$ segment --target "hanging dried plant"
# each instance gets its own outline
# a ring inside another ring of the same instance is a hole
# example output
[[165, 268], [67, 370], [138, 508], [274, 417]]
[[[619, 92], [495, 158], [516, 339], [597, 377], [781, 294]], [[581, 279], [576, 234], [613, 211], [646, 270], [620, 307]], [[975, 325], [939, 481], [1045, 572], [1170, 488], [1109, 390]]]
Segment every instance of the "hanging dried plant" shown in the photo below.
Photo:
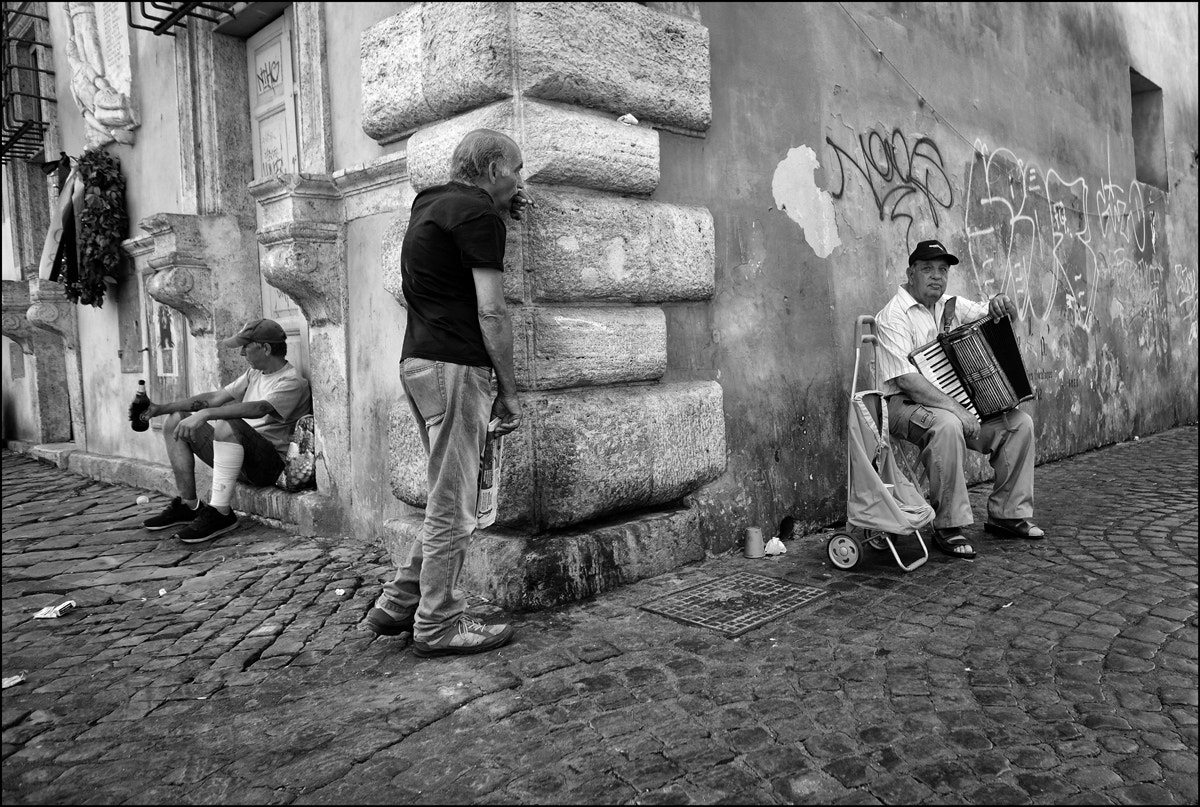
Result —
[[119, 160], [102, 151], [93, 150], [84, 153], [78, 160], [79, 173], [84, 185], [82, 202], [77, 212], [80, 231], [78, 240], [79, 262], [79, 274], [75, 282], [67, 282], [65, 290], [68, 300], [101, 308], [108, 285], [115, 285], [122, 274], [122, 266], [125, 256], [120, 244], [127, 236], [129, 220], [125, 204], [125, 180], [121, 174]]

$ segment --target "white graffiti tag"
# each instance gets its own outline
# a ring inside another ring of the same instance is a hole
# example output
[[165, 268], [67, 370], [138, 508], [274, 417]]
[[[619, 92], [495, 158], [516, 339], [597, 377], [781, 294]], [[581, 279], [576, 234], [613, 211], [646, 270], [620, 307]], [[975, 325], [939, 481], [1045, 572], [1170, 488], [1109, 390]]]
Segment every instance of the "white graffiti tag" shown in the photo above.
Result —
[[[1143, 185], [1133, 180], [1127, 188], [1102, 178], [1093, 194], [1085, 178], [1066, 179], [1053, 169], [1045, 171], [1004, 148], [993, 149], [976, 139], [976, 155], [967, 178], [965, 216], [969, 263], [979, 288], [989, 293], [1004, 292], [1015, 300], [1022, 314], [1047, 318], [1053, 309], [1061, 307], [1072, 324], [1088, 330], [1104, 315], [1160, 354], [1168, 349], [1167, 272], [1157, 249], [1155, 227], [1164, 215], [1163, 199], [1147, 200]], [[1186, 316], [1185, 297], [1175, 294], [1175, 304]]]

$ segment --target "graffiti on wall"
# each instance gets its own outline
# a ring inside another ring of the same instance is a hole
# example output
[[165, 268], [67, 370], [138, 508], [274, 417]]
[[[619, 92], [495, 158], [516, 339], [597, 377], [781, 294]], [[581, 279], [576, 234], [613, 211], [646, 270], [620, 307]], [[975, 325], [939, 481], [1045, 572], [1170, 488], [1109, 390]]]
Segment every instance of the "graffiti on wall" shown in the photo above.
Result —
[[[964, 185], [963, 202], [967, 257], [965, 261], [981, 294], [1006, 293], [1017, 303], [1021, 317], [1056, 318], [1085, 330], [1093, 330], [1098, 322], [1112, 323], [1134, 342], [1159, 357], [1170, 351], [1170, 322], [1178, 321], [1189, 346], [1199, 342], [1196, 268], [1168, 262], [1165, 253], [1166, 198], [1136, 180], [1123, 185], [1106, 178], [1065, 177], [1054, 169], [1045, 170], [1005, 148], [991, 148], [977, 138]], [[837, 168], [828, 196], [845, 201], [854, 186], [865, 185], [878, 220], [896, 222], [904, 228], [907, 247], [936, 230], [957, 200], [943, 152], [932, 137], [905, 134], [900, 128], [868, 130], [846, 145], [825, 136]]]
[[1172, 273], [1175, 280], [1175, 287], [1172, 292], [1184, 324], [1187, 329], [1187, 339], [1189, 345], [1193, 345], [1200, 341], [1200, 334], [1198, 334], [1198, 302], [1197, 271], [1195, 267], [1186, 267], [1177, 263], [1173, 268]]
[[1073, 325], [1090, 331], [1099, 319], [1115, 323], [1133, 340], [1161, 356], [1169, 350], [1169, 321], [1172, 310], [1181, 315], [1191, 343], [1196, 341], [1195, 273], [1178, 266], [1168, 270], [1159, 247], [1165, 215], [1165, 200], [1148, 198], [1144, 185], [1133, 180], [1126, 186], [1102, 178], [1093, 189], [1084, 177], [1066, 178], [1053, 169], [1045, 170], [1003, 148], [992, 149], [976, 139], [975, 156], [967, 176], [964, 203], [964, 221], [969, 265], [980, 290], [988, 294], [1003, 291], [1014, 299], [1023, 316], [1046, 318], [1056, 309]]
[[827, 135], [826, 142], [834, 152], [839, 172], [838, 189], [830, 192], [834, 199], [842, 199], [846, 192], [848, 177], [860, 176], [869, 189], [880, 221], [904, 221], [908, 249], [914, 248], [913, 235], [936, 231], [943, 211], [949, 210], [954, 202], [954, 194], [940, 149], [931, 138], [924, 136], [908, 137], [898, 127], [889, 133], [873, 130], [858, 135], [857, 142], [846, 146], [840, 145]]

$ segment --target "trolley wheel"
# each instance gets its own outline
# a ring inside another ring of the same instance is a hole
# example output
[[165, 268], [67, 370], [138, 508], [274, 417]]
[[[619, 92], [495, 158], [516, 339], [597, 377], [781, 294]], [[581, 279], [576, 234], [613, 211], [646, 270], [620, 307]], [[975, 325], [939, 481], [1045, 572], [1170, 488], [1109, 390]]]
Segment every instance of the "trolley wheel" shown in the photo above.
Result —
[[880, 552], [887, 550], [887, 542], [886, 533], [881, 531], [868, 529], [864, 531], [865, 544], [874, 551]]
[[848, 533], [838, 532], [832, 535], [827, 544], [827, 553], [833, 565], [840, 569], [847, 570], [856, 566], [862, 558], [861, 545], [858, 540]]

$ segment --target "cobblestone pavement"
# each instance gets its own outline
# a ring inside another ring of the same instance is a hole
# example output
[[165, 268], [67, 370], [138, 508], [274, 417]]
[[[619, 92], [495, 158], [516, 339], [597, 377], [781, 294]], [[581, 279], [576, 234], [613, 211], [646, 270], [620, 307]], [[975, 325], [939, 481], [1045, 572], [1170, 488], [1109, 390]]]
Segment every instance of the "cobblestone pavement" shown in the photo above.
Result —
[[[1038, 468], [1038, 518], [1052, 536], [1045, 542], [993, 540], [977, 525], [968, 532], [982, 552], [974, 563], [933, 554], [925, 566], [906, 575], [889, 559], [870, 553], [852, 573], [829, 568], [822, 535], [799, 538], [777, 560], [725, 555], [567, 607], [516, 617], [517, 639], [502, 651], [455, 659], [417, 660], [402, 637], [374, 638], [358, 626], [389, 568], [380, 549], [343, 538], [304, 539], [251, 521], [210, 545], [182, 546], [142, 529], [136, 489], [97, 483], [7, 451], [3, 455], [3, 675], [28, 677], [3, 691], [3, 799], [5, 803], [1012, 803], [1197, 803], [1197, 430], [1185, 427]], [[734, 639], [638, 609], [656, 597], [744, 569], [826, 589], [830, 594]], [[79, 605], [57, 620], [32, 619], [36, 610], [69, 597]], [[972, 490], [975, 512], [982, 515], [986, 488]]]

